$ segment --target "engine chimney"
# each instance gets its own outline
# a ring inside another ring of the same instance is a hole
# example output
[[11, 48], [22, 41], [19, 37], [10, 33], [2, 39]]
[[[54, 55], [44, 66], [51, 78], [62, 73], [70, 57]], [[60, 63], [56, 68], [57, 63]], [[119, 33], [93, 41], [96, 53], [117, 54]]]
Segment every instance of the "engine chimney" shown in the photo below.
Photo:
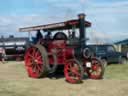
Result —
[[78, 15], [79, 20], [78, 18], [79, 22], [79, 29], [80, 37], [81, 47], [84, 47], [86, 44], [86, 38], [85, 25], [85, 16], [87, 16], [83, 13], [81, 14]]

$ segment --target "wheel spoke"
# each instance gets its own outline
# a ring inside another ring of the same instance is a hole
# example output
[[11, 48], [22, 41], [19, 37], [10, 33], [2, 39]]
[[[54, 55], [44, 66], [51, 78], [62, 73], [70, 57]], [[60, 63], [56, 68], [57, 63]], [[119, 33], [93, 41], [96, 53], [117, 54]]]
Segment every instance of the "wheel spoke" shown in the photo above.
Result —
[[38, 60], [42, 59], [42, 56], [40, 55], [35, 58]]
[[79, 80], [81, 76], [78, 72], [75, 72], [74, 74]]
[[28, 56], [32, 58], [35, 58], [31, 55], [33, 54], [27, 53], [27, 57]]
[[37, 64], [36, 67], [36, 73], [39, 74], [40, 74], [41, 70], [39, 66]]
[[69, 66], [68, 65], [66, 69], [69, 71], [71, 70]]
[[35, 66], [34, 71], [34, 73], [39, 74], [39, 70], [38, 70], [37, 66]]
[[74, 66], [72, 61], [69, 65], [70, 69], [71, 68]]
[[33, 47], [32, 54], [34, 57], [35, 55], [36, 49], [34, 48]]
[[40, 65], [37, 65], [37, 66], [38, 69], [41, 73], [42, 69]]
[[44, 63], [40, 60], [40, 62], [39, 59], [37, 63], [40, 64]]
[[33, 72], [36, 72], [36, 65], [34, 64], [33, 63], [32, 68]]
[[39, 55], [40, 57], [38, 50], [37, 50], [35, 54], [35, 58], [36, 57]]
[[73, 74], [77, 77], [80, 77], [79, 70], [77, 68], [73, 68], [73, 72], [72, 70]]

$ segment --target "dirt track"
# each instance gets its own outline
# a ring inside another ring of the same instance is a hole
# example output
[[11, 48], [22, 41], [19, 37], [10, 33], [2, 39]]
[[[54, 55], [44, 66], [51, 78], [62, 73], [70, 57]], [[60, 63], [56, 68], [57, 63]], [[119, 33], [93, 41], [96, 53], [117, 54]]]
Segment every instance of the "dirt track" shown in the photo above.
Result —
[[128, 96], [128, 80], [114, 80], [110, 79], [98, 80], [82, 80], [84, 81], [83, 84], [68, 84], [65, 80], [64, 78], [54, 79], [47, 78], [39, 79], [34, 79], [28, 78], [28, 77], [24, 68], [24, 67], [23, 63], [19, 62], [20, 63], [10, 62], [12, 63], [2, 64], [0, 66], [0, 96]]

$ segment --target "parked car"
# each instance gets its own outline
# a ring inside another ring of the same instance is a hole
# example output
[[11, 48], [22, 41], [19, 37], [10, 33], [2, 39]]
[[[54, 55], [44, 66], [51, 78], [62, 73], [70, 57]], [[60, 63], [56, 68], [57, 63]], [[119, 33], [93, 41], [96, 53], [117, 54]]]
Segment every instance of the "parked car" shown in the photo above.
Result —
[[102, 61], [102, 63], [103, 61], [105, 66], [108, 64], [112, 63], [127, 64], [127, 58], [126, 54], [119, 52], [118, 53], [113, 45], [88, 45], [88, 46], [95, 56], [99, 57]]

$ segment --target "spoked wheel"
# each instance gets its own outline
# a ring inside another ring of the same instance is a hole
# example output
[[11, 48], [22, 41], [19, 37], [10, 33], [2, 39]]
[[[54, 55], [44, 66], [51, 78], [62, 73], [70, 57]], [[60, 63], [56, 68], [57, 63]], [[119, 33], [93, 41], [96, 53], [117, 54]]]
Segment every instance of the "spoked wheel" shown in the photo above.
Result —
[[75, 84], [76, 83], [81, 83], [82, 82], [83, 74], [83, 69], [81, 65], [77, 60], [73, 59], [71, 60], [70, 60], [65, 64], [64, 68], [64, 72], [66, 79], [67, 82]]
[[90, 79], [102, 79], [103, 77], [104, 71], [104, 67], [100, 60], [95, 58], [92, 58], [91, 63], [91, 68], [87, 68], [86, 70], [88, 75]]
[[[33, 46], [31, 47], [27, 50], [27, 51], [25, 55], [25, 65], [29, 76], [35, 78], [39, 78], [43, 76], [44, 76], [45, 72], [45, 68], [46, 60], [45, 61], [43, 56], [45, 56], [45, 54], [42, 55], [43, 52], [40, 52], [39, 48], [38, 47], [40, 46], [35, 47], [37, 46]], [[43, 49], [42, 51], [44, 51]]]

